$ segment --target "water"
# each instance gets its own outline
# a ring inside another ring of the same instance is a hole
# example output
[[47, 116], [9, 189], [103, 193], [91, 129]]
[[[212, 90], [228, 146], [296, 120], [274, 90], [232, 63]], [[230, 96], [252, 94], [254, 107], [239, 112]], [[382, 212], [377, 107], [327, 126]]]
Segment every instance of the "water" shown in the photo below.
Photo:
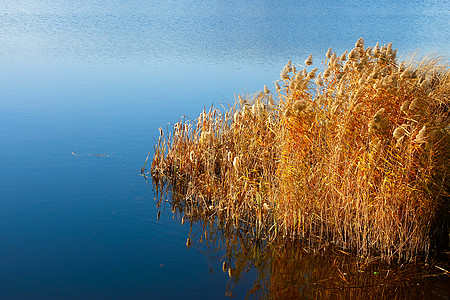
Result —
[[159, 3], [134, 0], [58, 1], [4, 0], [0, 5], [0, 295], [2, 299], [33, 298], [226, 298], [227, 284], [234, 286], [232, 294], [241, 299], [252, 288], [258, 272], [253, 268], [243, 273], [238, 282], [232, 285], [227, 273], [221, 272], [226, 250], [214, 244], [208, 246], [195, 240], [189, 250], [185, 245], [190, 228], [172, 217], [169, 206], [165, 206], [158, 221], [152, 185], [138, 175], [140, 167], [157, 139], [158, 127], [175, 122], [183, 115], [195, 118], [206, 105], [232, 102], [237, 93], [254, 92], [266, 85], [271, 89], [285, 63], [290, 59], [300, 63], [310, 54], [322, 58], [329, 47], [340, 53], [352, 47], [359, 37], [364, 37], [367, 45], [391, 42], [405, 57], [420, 49], [420, 54], [435, 53], [449, 57], [450, 4], [446, 1], [379, 1], [370, 3], [322, 1], [249, 1], [166, 1]]

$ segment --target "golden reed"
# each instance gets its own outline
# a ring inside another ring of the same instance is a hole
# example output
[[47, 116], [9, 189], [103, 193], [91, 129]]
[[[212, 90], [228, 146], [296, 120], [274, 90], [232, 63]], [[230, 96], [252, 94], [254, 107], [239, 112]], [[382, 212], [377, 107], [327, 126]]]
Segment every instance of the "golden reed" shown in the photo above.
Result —
[[329, 49], [322, 63], [323, 71], [319, 73], [317, 68], [307, 70], [314, 62], [311, 54], [302, 65], [294, 65], [290, 60], [281, 73], [281, 79], [275, 82], [276, 92], [272, 94], [267, 87], [253, 95], [239, 96], [234, 105], [223, 112], [214, 107], [203, 111], [197, 119], [190, 121], [181, 120], [167, 136], [160, 127], [160, 137], [155, 149], [150, 172], [159, 191], [170, 186], [173, 200], [184, 204], [187, 219], [192, 215], [219, 218], [224, 224], [245, 230], [253, 237], [271, 240], [277, 238], [302, 239], [314, 250], [330, 243], [353, 252], [360, 257], [380, 256], [384, 259], [412, 260], [418, 255], [427, 255], [436, 248], [448, 247], [450, 136], [450, 73], [447, 63], [435, 58], [425, 58], [418, 62], [412, 60], [397, 62], [397, 51], [390, 45], [366, 47], [360, 38], [353, 49], [338, 55]]

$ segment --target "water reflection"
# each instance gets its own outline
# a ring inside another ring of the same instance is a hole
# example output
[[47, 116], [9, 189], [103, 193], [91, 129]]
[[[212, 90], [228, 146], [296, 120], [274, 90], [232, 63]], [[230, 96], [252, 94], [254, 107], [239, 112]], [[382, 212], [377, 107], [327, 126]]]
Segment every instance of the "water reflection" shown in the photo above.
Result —
[[5, 57], [59, 58], [65, 60], [88, 61], [148, 61], [163, 60], [171, 62], [176, 61], [195, 60], [201, 63], [218, 61], [241, 64], [253, 64], [284, 63], [294, 55], [303, 56], [312, 53], [322, 53], [331, 46], [344, 48], [335, 50], [339, 52], [347, 47], [342, 41], [353, 41], [363, 36], [369, 44], [393, 42], [403, 52], [413, 52], [419, 47], [426, 53], [432, 50], [448, 56], [448, 48], [445, 44], [448, 33], [448, 1], [411, 1], [406, 6], [403, 2], [379, 1], [371, 3], [350, 1], [339, 2], [331, 1], [307, 2], [285, 1], [281, 4], [274, 1], [255, 1], [234, 3], [230, 1], [164, 1], [159, 3], [138, 0], [126, 1], [91, 1], [87, 3], [80, 1], [24, 1], [4, 1], [0, 18], [0, 25], [2, 29], [0, 54]]
[[226, 219], [212, 213], [197, 204], [201, 201], [191, 201], [183, 191], [182, 187], [173, 188], [165, 182], [154, 181], [154, 186], [157, 196], [157, 207], [161, 210], [165, 206], [171, 209], [174, 216], [181, 224], [190, 227], [190, 232], [186, 242], [187, 248], [197, 242], [209, 250], [225, 252], [222, 258], [222, 271], [228, 274], [230, 280], [223, 286], [226, 296], [234, 296], [233, 292], [240, 284], [241, 279], [249, 272], [256, 274], [252, 286], [247, 292], [247, 298], [280, 299], [369, 299], [373, 298], [390, 299], [407, 299], [411, 298], [432, 299], [446, 299], [450, 286], [450, 267], [449, 252], [443, 257], [425, 261], [418, 258], [416, 262], [407, 264], [393, 263], [389, 265], [378, 258], [366, 259], [356, 259], [351, 254], [330, 245], [325, 246], [317, 252], [313, 253], [299, 240], [278, 240], [270, 241], [258, 238], [244, 222], [240, 224], [231, 223]]

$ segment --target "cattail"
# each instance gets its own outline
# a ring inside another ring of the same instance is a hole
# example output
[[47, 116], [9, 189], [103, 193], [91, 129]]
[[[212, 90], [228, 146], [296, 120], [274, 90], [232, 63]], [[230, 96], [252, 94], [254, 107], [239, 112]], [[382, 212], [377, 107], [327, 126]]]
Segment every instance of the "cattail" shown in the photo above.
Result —
[[195, 154], [194, 151], [191, 151], [189, 157], [190, 161], [193, 162], [194, 162], [195, 158]]
[[191, 240], [192, 239], [188, 238], [186, 244], [187, 247], [189, 248], [191, 244]]
[[312, 54], [307, 58], [309, 59], [305, 60], [305, 65], [312, 65], [313, 61], [313, 55]]
[[161, 211], [158, 211], [157, 215], [157, 219], [160, 219]]
[[163, 130], [160, 126], [159, 128], [160, 136], [163, 137]]
[[184, 225], [185, 221], [185, 217], [183, 216], [181, 220], [181, 225]]
[[233, 269], [231, 268], [228, 269], [228, 274], [230, 278], [232, 277], [233, 273]]

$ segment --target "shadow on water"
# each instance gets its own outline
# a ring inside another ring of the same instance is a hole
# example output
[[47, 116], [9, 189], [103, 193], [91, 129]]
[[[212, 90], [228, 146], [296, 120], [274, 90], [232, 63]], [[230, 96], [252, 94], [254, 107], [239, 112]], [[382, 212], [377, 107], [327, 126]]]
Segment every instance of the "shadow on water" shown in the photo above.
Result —
[[175, 189], [166, 182], [159, 181], [154, 179], [153, 186], [156, 192], [157, 208], [170, 208], [176, 221], [190, 226], [190, 232], [185, 246], [190, 247], [192, 243], [198, 243], [210, 250], [224, 253], [222, 260], [222, 271], [228, 273], [229, 279], [223, 286], [225, 295], [233, 298], [235, 289], [239, 286], [243, 277], [248, 273], [255, 274], [251, 288], [246, 291], [247, 298], [266, 299], [383, 299], [448, 299], [450, 288], [450, 252], [444, 253], [440, 256], [426, 261], [420, 258], [410, 263], [392, 262], [388, 264], [377, 257], [368, 259], [357, 258], [352, 254], [331, 245], [325, 245], [318, 251], [308, 250], [308, 246], [299, 240], [279, 239], [271, 240], [256, 237], [251, 228], [246, 226], [244, 221], [237, 225], [197, 204], [203, 201], [191, 200], [179, 188]]

